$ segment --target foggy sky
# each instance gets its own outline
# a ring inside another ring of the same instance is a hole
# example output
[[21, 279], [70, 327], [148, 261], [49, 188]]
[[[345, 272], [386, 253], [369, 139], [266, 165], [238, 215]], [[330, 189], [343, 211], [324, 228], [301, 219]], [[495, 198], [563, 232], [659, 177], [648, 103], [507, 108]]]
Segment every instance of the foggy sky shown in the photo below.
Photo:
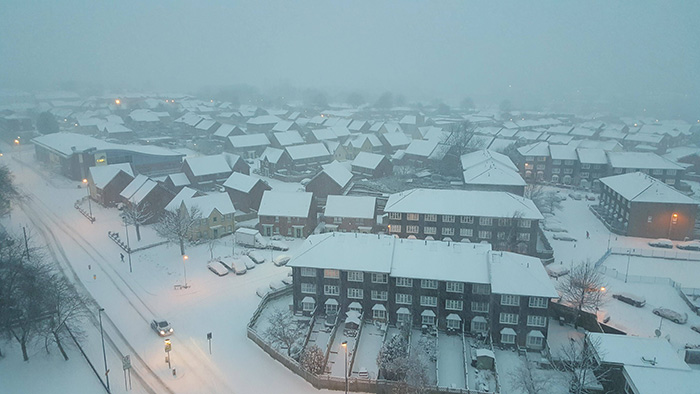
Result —
[[358, 2], [254, 1], [249, 2], [109, 1], [49, 1], [5, 0], [0, 2], [0, 87], [26, 89], [50, 89], [65, 81], [96, 83], [107, 89], [186, 91], [204, 86], [245, 83], [265, 88], [279, 84], [327, 89], [356, 90], [378, 93], [388, 90], [414, 97], [461, 98], [467, 96], [517, 99], [523, 101], [581, 95], [623, 98], [655, 95], [696, 96], [700, 85], [700, 1], [567, 2], [563, 1], [451, 2], [440, 1]]

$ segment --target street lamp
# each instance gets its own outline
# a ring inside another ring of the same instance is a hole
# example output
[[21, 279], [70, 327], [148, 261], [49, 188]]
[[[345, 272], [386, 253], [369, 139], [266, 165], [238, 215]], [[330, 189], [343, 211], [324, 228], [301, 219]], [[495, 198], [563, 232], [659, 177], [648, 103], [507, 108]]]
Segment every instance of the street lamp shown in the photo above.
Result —
[[672, 226], [677, 223], [678, 219], [678, 214], [674, 212], [675, 213], [672, 213], [670, 221], [669, 226], [668, 238], [671, 239]]
[[348, 392], [348, 358], [347, 341], [343, 341], [340, 345], [344, 348], [345, 356], [345, 394], [349, 393]]
[[184, 278], [184, 288], [185, 288], [189, 287], [187, 285], [186, 268], [186, 260], [188, 260], [188, 256], [187, 255], [183, 255], [183, 260]]
[[168, 338], [167, 340], [166, 338], [164, 342], [165, 346], [165, 352], [167, 353], [167, 357], [168, 365], [169, 369], [171, 369], [171, 360], [170, 356], [171, 346], [171, 340]]
[[103, 355], [105, 374], [107, 391], [110, 392], [109, 378], [108, 376], [109, 370], [107, 366], [106, 354], [105, 347], [104, 338], [103, 327], [102, 323], [101, 314], [104, 310], [104, 308], [99, 308], [98, 311], [98, 315], [100, 327]]
[[85, 185], [86, 187], [87, 197], [89, 208], [90, 217], [93, 218], [93, 216], [91, 208], [91, 203], [90, 192], [89, 188], [88, 181], [85, 177], [82, 181]]
[[129, 262], [129, 268], [131, 274], [132, 272], [132, 267], [131, 252], [129, 238], [128, 226], [128, 222], [126, 216], [122, 216], [125, 226], [125, 230], [127, 245], [127, 251]]

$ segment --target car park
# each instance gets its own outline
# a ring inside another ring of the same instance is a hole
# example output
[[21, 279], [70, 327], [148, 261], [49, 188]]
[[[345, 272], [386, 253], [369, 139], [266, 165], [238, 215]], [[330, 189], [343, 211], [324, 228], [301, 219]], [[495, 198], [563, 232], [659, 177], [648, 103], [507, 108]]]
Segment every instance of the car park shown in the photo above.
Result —
[[682, 314], [676, 311], [666, 308], [655, 308], [652, 312], [656, 315], [661, 317], [672, 321], [678, 324], [685, 324], [688, 317], [686, 313]]
[[675, 246], [679, 249], [685, 250], [700, 251], [700, 241], [695, 240], [693, 241], [689, 241], [680, 243]]
[[616, 293], [611, 296], [618, 300], [633, 306], [641, 308], [641, 307], [645, 306], [646, 302], [645, 298], [629, 293]]
[[290, 256], [286, 255], [279, 255], [273, 259], [273, 263], [274, 265], [279, 267], [283, 266], [287, 264], [291, 258]]
[[261, 264], [265, 262], [266, 260], [264, 256], [259, 252], [254, 250], [247, 252], [247, 255], [253, 262], [257, 264]]
[[583, 197], [580, 193], [572, 192], [573, 193], [569, 193], [569, 197], [575, 200], [579, 201], [583, 199]]
[[170, 324], [170, 323], [165, 320], [153, 320], [151, 323], [151, 328], [162, 337], [170, 335], [173, 333], [173, 329]]
[[224, 276], [228, 274], [229, 272], [228, 268], [222, 263], [221, 262], [217, 260], [218, 261], [212, 261], [207, 264], [207, 267], [210, 271], [219, 276]]
[[281, 241], [275, 240], [271, 240], [269, 243], [269, 247], [275, 250], [281, 251], [285, 251], [289, 250], [289, 246], [285, 243]]
[[673, 242], [668, 239], [664, 239], [660, 238], [662, 239], [658, 239], [651, 241], [648, 242], [648, 245], [653, 247], [662, 248], [673, 248]]
[[238, 258], [242, 261], [248, 271], [249, 270], [253, 269], [257, 266], [256, 265], [250, 257], [246, 255], [243, 255]]
[[242, 259], [238, 258], [230, 259], [231, 263], [231, 267], [233, 271], [236, 275], [244, 275], [247, 271], [247, 269], [245, 263]]

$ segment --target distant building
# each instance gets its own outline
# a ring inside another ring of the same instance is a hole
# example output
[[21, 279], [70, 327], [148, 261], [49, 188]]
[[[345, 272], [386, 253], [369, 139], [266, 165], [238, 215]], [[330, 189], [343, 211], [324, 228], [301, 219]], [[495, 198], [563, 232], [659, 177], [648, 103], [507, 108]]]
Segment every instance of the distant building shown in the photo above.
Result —
[[357, 175], [365, 177], [375, 178], [379, 178], [392, 175], [393, 171], [393, 166], [390, 160], [384, 156], [379, 154], [364, 152], [360, 152], [355, 158], [352, 163], [352, 172]]
[[367, 196], [344, 196], [330, 195], [327, 199], [324, 213], [325, 229], [329, 231], [370, 233], [376, 228], [376, 198]]
[[199, 196], [192, 192], [192, 189], [183, 189], [182, 195], [178, 195], [167, 205], [166, 209], [177, 212], [183, 215], [191, 215], [194, 209], [198, 210], [201, 216], [189, 231], [189, 238], [192, 240], [209, 239], [215, 239], [234, 232], [234, 219], [235, 209], [228, 194], [226, 193], [216, 193]]
[[137, 175], [120, 193], [120, 201], [128, 206], [139, 206], [149, 218], [144, 224], [148, 224], [156, 222], [160, 217], [164, 208], [173, 199], [173, 193], [168, 190], [156, 181], [144, 175]]
[[233, 172], [223, 185], [231, 200], [238, 210], [245, 212], [256, 211], [259, 209], [262, 198], [264, 192], [272, 188], [262, 180], [254, 177], [236, 172]]
[[323, 166], [323, 170], [311, 179], [305, 186], [305, 191], [313, 193], [315, 199], [324, 199], [330, 195], [341, 195], [348, 185], [349, 185], [353, 175], [350, 171], [338, 162], [333, 162]]
[[291, 192], [265, 191], [263, 195], [258, 213], [261, 233], [266, 236], [279, 235], [301, 238], [305, 238], [313, 231], [316, 225], [316, 212], [312, 203], [313, 197], [312, 193], [304, 192]]
[[123, 163], [94, 167], [89, 168], [88, 182], [91, 198], [104, 206], [108, 207], [113, 206], [120, 201], [120, 194], [125, 187], [134, 179], [134, 173], [129, 163]]

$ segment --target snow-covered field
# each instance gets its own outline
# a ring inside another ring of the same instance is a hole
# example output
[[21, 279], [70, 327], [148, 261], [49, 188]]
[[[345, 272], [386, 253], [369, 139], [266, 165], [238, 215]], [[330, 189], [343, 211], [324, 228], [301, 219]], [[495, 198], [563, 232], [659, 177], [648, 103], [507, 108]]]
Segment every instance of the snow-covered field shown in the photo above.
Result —
[[461, 335], [448, 335], [440, 332], [438, 344], [439, 349], [438, 354], [438, 379], [440, 387], [462, 388], [466, 388], [465, 383], [464, 355], [463, 351]]
[[359, 376], [358, 374], [361, 369], [366, 369], [370, 378], [377, 378], [378, 374], [377, 357], [383, 344], [384, 337], [384, 333], [379, 327], [372, 324], [365, 324], [360, 335], [358, 349], [356, 352], [352, 369], [352, 376]]
[[647, 278], [653, 276], [663, 278], [669, 278], [676, 282], [681, 283], [683, 287], [693, 287], [700, 288], [700, 261], [677, 260], [658, 258], [652, 258], [636, 256], [629, 256], [613, 254], [604, 261], [603, 265], [618, 272], [621, 278], [628, 274], [628, 281], [640, 281], [644, 278], [634, 278], [639, 276]]

